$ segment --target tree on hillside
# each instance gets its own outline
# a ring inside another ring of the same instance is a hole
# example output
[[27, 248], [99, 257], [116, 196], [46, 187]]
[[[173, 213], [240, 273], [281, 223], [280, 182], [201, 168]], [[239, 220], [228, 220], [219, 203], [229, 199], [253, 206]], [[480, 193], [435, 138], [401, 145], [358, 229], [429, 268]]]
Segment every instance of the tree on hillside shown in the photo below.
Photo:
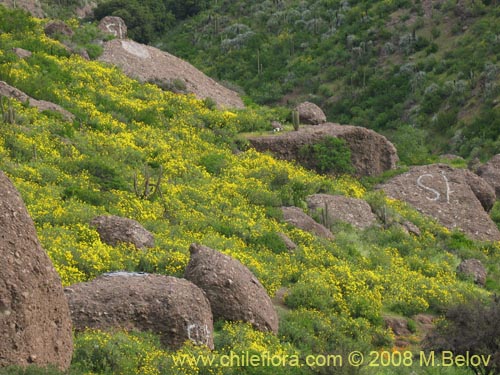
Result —
[[500, 374], [500, 297], [495, 296], [490, 303], [486, 304], [480, 301], [473, 301], [450, 308], [446, 314], [445, 318], [438, 326], [435, 331], [426, 338], [425, 345], [426, 349], [442, 352], [443, 351], [451, 351], [455, 357], [458, 355], [482, 355], [486, 357], [491, 356], [488, 364], [483, 363], [478, 366], [471, 365], [471, 370], [475, 373], [479, 373], [483, 375], [496, 375]]

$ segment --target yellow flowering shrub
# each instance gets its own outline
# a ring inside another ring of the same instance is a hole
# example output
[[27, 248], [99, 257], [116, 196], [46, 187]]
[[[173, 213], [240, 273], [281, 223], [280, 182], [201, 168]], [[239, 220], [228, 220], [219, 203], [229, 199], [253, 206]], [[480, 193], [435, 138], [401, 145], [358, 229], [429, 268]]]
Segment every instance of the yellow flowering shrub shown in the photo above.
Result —
[[[35, 98], [54, 101], [75, 115], [75, 121], [67, 122], [58, 114], [44, 113], [12, 99], [9, 104], [16, 114], [14, 123], [0, 122], [0, 168], [7, 173], [21, 194], [34, 221], [42, 244], [55, 265], [64, 285], [85, 281], [114, 270], [142, 271], [181, 276], [189, 260], [189, 244], [196, 242], [212, 247], [238, 260], [249, 268], [272, 296], [281, 288], [286, 288], [286, 312], [282, 315], [283, 339], [259, 332], [242, 323], [228, 323], [217, 326], [217, 356], [232, 350], [293, 354], [298, 350], [323, 352], [334, 350], [335, 345], [357, 344], [383, 346], [390, 338], [381, 323], [382, 310], [389, 310], [407, 315], [431, 310], [438, 311], [450, 303], [466, 300], [472, 294], [488, 294], [465, 280], [459, 280], [454, 273], [460, 257], [445, 250], [456, 244], [494, 264], [500, 257], [500, 244], [482, 245], [470, 244], [402, 203], [383, 197], [372, 197], [354, 177], [329, 178], [252, 149], [233, 153], [233, 135], [245, 124], [265, 121], [255, 110], [223, 111], [212, 109], [192, 95], [178, 95], [125, 77], [119, 69], [68, 54], [60, 44], [44, 35], [42, 21], [31, 20], [25, 16], [27, 28], [0, 33], [0, 77]], [[393, 215], [416, 223], [422, 231], [421, 237], [409, 236], [396, 229], [373, 228], [363, 231], [343, 227], [332, 242], [318, 237], [293, 227], [282, 221], [280, 206], [291, 204], [306, 209], [305, 196], [319, 192], [343, 195], [375, 201]], [[202, 370], [194, 364], [176, 368], [167, 351], [160, 348], [151, 336], [120, 333], [87, 332], [76, 336], [75, 361], [91, 372], [106, 373], [114, 361], [119, 362], [116, 374], [196, 374]], [[96, 230], [89, 225], [91, 218], [102, 214], [113, 214], [137, 220], [155, 235], [155, 247], [141, 250], [125, 244], [113, 247], [102, 242]], [[32, 49], [33, 57], [21, 60], [9, 52], [14, 46]], [[278, 233], [286, 234], [297, 246], [290, 251]], [[198, 353], [206, 350], [187, 345], [178, 353]], [[238, 373], [228, 369], [204, 369], [205, 373]], [[100, 362], [104, 367], [91, 367]]]

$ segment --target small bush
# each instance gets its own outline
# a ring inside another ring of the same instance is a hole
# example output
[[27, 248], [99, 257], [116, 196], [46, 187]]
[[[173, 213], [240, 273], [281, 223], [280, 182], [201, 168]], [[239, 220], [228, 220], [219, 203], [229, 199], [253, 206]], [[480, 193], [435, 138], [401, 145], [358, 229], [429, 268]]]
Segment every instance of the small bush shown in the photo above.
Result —
[[333, 137], [326, 137], [317, 143], [310, 145], [303, 146], [299, 152], [299, 156], [305, 166], [320, 173], [331, 173], [337, 175], [355, 172], [351, 162], [351, 152], [345, 141], [341, 139]]
[[222, 171], [227, 165], [227, 161], [225, 155], [216, 153], [212, 153], [204, 156], [200, 159], [200, 163], [207, 171], [209, 173], [213, 175], [219, 175]]
[[426, 338], [425, 343], [425, 348], [429, 350], [442, 351], [449, 351], [453, 352], [454, 356], [461, 355], [481, 355], [485, 357], [491, 356], [488, 365], [483, 362], [476, 366], [471, 364], [470, 367], [473, 373], [478, 373], [492, 375], [500, 374], [500, 323], [500, 298], [496, 297], [488, 303], [479, 300], [473, 301], [450, 308], [446, 314], [444, 320], [440, 323], [435, 331]]

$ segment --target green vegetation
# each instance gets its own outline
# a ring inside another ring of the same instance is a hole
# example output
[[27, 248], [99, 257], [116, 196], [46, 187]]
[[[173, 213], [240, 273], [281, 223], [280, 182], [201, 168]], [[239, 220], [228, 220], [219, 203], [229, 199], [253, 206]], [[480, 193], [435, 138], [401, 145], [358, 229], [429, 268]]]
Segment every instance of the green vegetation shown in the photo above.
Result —
[[[291, 120], [291, 110], [253, 106], [240, 111], [219, 111], [211, 104], [129, 79], [117, 69], [70, 54], [58, 41], [47, 38], [42, 31], [47, 20], [34, 20], [21, 11], [0, 9], [0, 77], [35, 98], [56, 102], [76, 116], [70, 123], [57, 113], [43, 112], [12, 99], [0, 102], [0, 170], [5, 171], [20, 192], [36, 226], [40, 241], [52, 260], [65, 286], [115, 270], [145, 271], [181, 277], [189, 259], [189, 245], [197, 241], [238, 259], [254, 273], [272, 297], [282, 288], [287, 289], [280, 311], [280, 332], [276, 336], [256, 331], [244, 323], [217, 322], [215, 329], [215, 352], [187, 343], [176, 353], [163, 348], [154, 334], [91, 331], [75, 334], [75, 353], [69, 374], [263, 374], [271, 372], [282, 374], [351, 373], [371, 374], [419, 372], [418, 367], [381, 369], [366, 366], [337, 368], [310, 366], [287, 368], [249, 367], [212, 367], [189, 362], [180, 365], [175, 359], [187, 355], [213, 355], [216, 359], [233, 351], [298, 356], [301, 360], [310, 355], [345, 354], [354, 349], [364, 353], [399, 350], [393, 334], [382, 322], [385, 312], [410, 317], [419, 313], [443, 314], [450, 306], [471, 300], [473, 296], [487, 297], [500, 290], [500, 243], [480, 243], [449, 231], [400, 202], [388, 199], [379, 193], [369, 192], [356, 180], [348, 175], [324, 176], [244, 147], [239, 133], [269, 129], [270, 120]], [[347, 225], [335, 227], [335, 240], [328, 241], [293, 227], [282, 220], [280, 208], [283, 204], [306, 208], [305, 197], [315, 193], [341, 194], [368, 200], [382, 225], [359, 231]], [[292, 59], [280, 60], [280, 45], [254, 45], [254, 51], [260, 60], [259, 77], [244, 77], [270, 83], [260, 87], [261, 95], [273, 96], [284, 87], [273, 84], [272, 67], [290, 63], [291, 82], [313, 85], [314, 59], [304, 57], [309, 39], [290, 39], [280, 31], [282, 23], [309, 29], [320, 47], [327, 49], [319, 33], [325, 28], [322, 20], [300, 24], [301, 13], [282, 14], [271, 23], [264, 6], [277, 7], [284, 2], [263, 2], [258, 16], [274, 36], [278, 30]], [[140, 222], [155, 235], [155, 247], [139, 251], [125, 244], [114, 247], [104, 244], [89, 222], [94, 216], [107, 213], [132, 218]], [[360, 17], [368, 23], [407, 5], [385, 2], [363, 5], [317, 1], [338, 30], [372, 34], [365, 26], [353, 29]], [[375, 86], [394, 99], [394, 113], [388, 113], [386, 118], [398, 118], [398, 97], [408, 84], [403, 72], [376, 82], [374, 72], [366, 70], [366, 76], [352, 76], [353, 98], [364, 98]], [[348, 171], [350, 158], [343, 142], [328, 139], [308, 150], [319, 172], [329, 172], [333, 163], [337, 173]], [[463, 258], [479, 258], [488, 268], [489, 276], [486, 289], [456, 276], [456, 267]], [[436, 50], [432, 43], [419, 42], [412, 37], [400, 46], [402, 56]], [[227, 52], [218, 57], [238, 60], [246, 54], [226, 40]], [[7, 374], [55, 374], [54, 370], [28, 369], [0, 369]], [[421, 370], [430, 374], [465, 374], [464, 369], [435, 367]], [[405, 220], [417, 224], [422, 235], [408, 235], [397, 224]], [[252, 14], [239, 2], [223, 2], [231, 14]], [[435, 120], [442, 129], [459, 115], [451, 110]], [[11, 51], [15, 46], [33, 51], [33, 56], [22, 60]], [[386, 104], [372, 91], [373, 106], [350, 107], [355, 112]], [[416, 160], [426, 159], [424, 136], [412, 138], [420, 145]], [[298, 247], [292, 252], [287, 250], [279, 233], [285, 233]], [[476, 128], [493, 138], [496, 131], [477, 121]], [[446, 100], [447, 105], [461, 100], [459, 86]], [[242, 27], [223, 31], [234, 40], [246, 28]], [[218, 36], [227, 20], [214, 14]], [[345, 38], [349, 48], [360, 47], [361, 39]], [[202, 11], [181, 26], [204, 19], [208, 13]], [[442, 95], [429, 91], [428, 109], [435, 109], [432, 97]], [[251, 46], [257, 38], [248, 31], [246, 46]], [[340, 69], [335, 77], [342, 77], [342, 62], [325, 70]], [[331, 48], [330, 60], [346, 50]], [[90, 40], [91, 29], [87, 29], [80, 40]], [[336, 31], [329, 43], [341, 38]], [[484, 118], [493, 120], [494, 109]], [[402, 140], [411, 145], [412, 136]], [[210, 32], [201, 38], [215, 38]], [[360, 60], [352, 66], [365, 66]], [[364, 57], [362, 48], [356, 56]]]
[[499, 8], [495, 2], [467, 1], [364, 1], [360, 0], [262, 1], [221, 1], [212, 3], [197, 15], [179, 22], [165, 34], [156, 34], [155, 42], [170, 52], [186, 59], [216, 78], [237, 83], [257, 103], [276, 103], [284, 98], [292, 104], [301, 99], [312, 100], [324, 108], [330, 121], [368, 127], [387, 134], [397, 145], [403, 162], [410, 164], [429, 162], [431, 155], [442, 153], [456, 153], [468, 158], [477, 156], [484, 159], [500, 151], [498, 98], [500, 93], [499, 76]]
[[343, 174], [353, 173], [354, 169], [351, 163], [351, 152], [349, 148], [346, 144], [345, 140], [333, 137], [326, 137], [314, 144], [303, 146], [299, 151], [300, 158], [304, 160], [302, 162], [307, 168], [315, 170], [319, 173], [328, 173], [340, 175]]

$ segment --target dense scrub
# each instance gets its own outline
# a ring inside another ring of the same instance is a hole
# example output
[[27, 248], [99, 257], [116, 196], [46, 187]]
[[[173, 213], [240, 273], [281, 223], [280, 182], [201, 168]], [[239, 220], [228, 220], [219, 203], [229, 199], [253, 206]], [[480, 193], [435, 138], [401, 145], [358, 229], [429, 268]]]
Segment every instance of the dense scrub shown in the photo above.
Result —
[[[215, 355], [242, 351], [295, 354], [302, 358], [309, 354], [342, 353], [352, 350], [364, 351], [395, 348], [394, 337], [381, 321], [383, 312], [408, 316], [423, 312], [442, 313], [448, 305], [467, 301], [472, 295], [487, 296], [489, 292], [457, 277], [455, 269], [462, 258], [477, 257], [489, 267], [488, 290], [498, 290], [500, 243], [480, 244], [445, 229], [402, 204], [368, 191], [349, 175], [329, 178], [251, 150], [235, 152], [237, 134], [264, 122], [269, 110], [218, 111], [193, 97], [166, 92], [153, 85], [143, 85], [124, 76], [118, 69], [70, 55], [60, 43], [43, 36], [43, 21], [0, 7], [0, 77], [35, 98], [53, 101], [76, 115], [74, 122], [66, 122], [58, 113], [42, 112], [13, 100], [4, 101], [0, 130], [0, 168], [7, 173], [21, 193], [34, 220], [42, 244], [53, 261], [65, 286], [114, 270], [144, 271], [181, 277], [189, 258], [188, 246], [195, 241], [228, 254], [248, 266], [272, 296], [281, 288], [287, 288], [285, 304], [280, 310], [280, 332], [278, 336], [256, 332], [244, 324], [218, 322]], [[266, 368], [217, 368], [188, 363], [180, 367], [154, 336], [145, 334], [89, 332], [77, 335], [72, 373], [125, 374], [265, 373]], [[335, 241], [327, 241], [292, 227], [281, 221], [280, 205], [305, 206], [305, 196], [319, 192], [339, 194], [367, 199], [376, 212], [383, 212], [381, 226], [362, 231], [335, 224]], [[108, 213], [136, 219], [155, 235], [156, 247], [140, 251], [124, 244], [114, 248], [101, 242], [96, 230], [88, 225], [93, 216]], [[422, 236], [408, 235], [395, 224], [404, 218], [420, 226]], [[325, 368], [272, 369], [276, 372], [304, 374], [326, 372]], [[142, 194], [146, 179], [158, 184], [161, 194]], [[299, 246], [289, 253], [278, 235], [282, 231]], [[18, 46], [34, 52], [30, 58], [20, 59], [11, 50]], [[176, 355], [206, 353], [205, 349], [187, 345]]]
[[179, 23], [165, 35], [157, 34], [157, 41], [163, 48], [188, 60], [211, 75], [240, 85], [253, 100], [262, 103], [291, 103], [306, 98], [320, 104], [326, 111], [330, 121], [363, 126], [384, 132], [402, 149], [401, 158], [406, 163], [426, 163], [437, 153], [452, 152], [467, 157], [486, 158], [500, 151], [498, 117], [500, 33], [498, 20], [499, 8], [497, 2], [481, 1], [407, 1], [318, 0], [302, 1], [221, 1], [212, 3], [210, 8], [187, 20]]

